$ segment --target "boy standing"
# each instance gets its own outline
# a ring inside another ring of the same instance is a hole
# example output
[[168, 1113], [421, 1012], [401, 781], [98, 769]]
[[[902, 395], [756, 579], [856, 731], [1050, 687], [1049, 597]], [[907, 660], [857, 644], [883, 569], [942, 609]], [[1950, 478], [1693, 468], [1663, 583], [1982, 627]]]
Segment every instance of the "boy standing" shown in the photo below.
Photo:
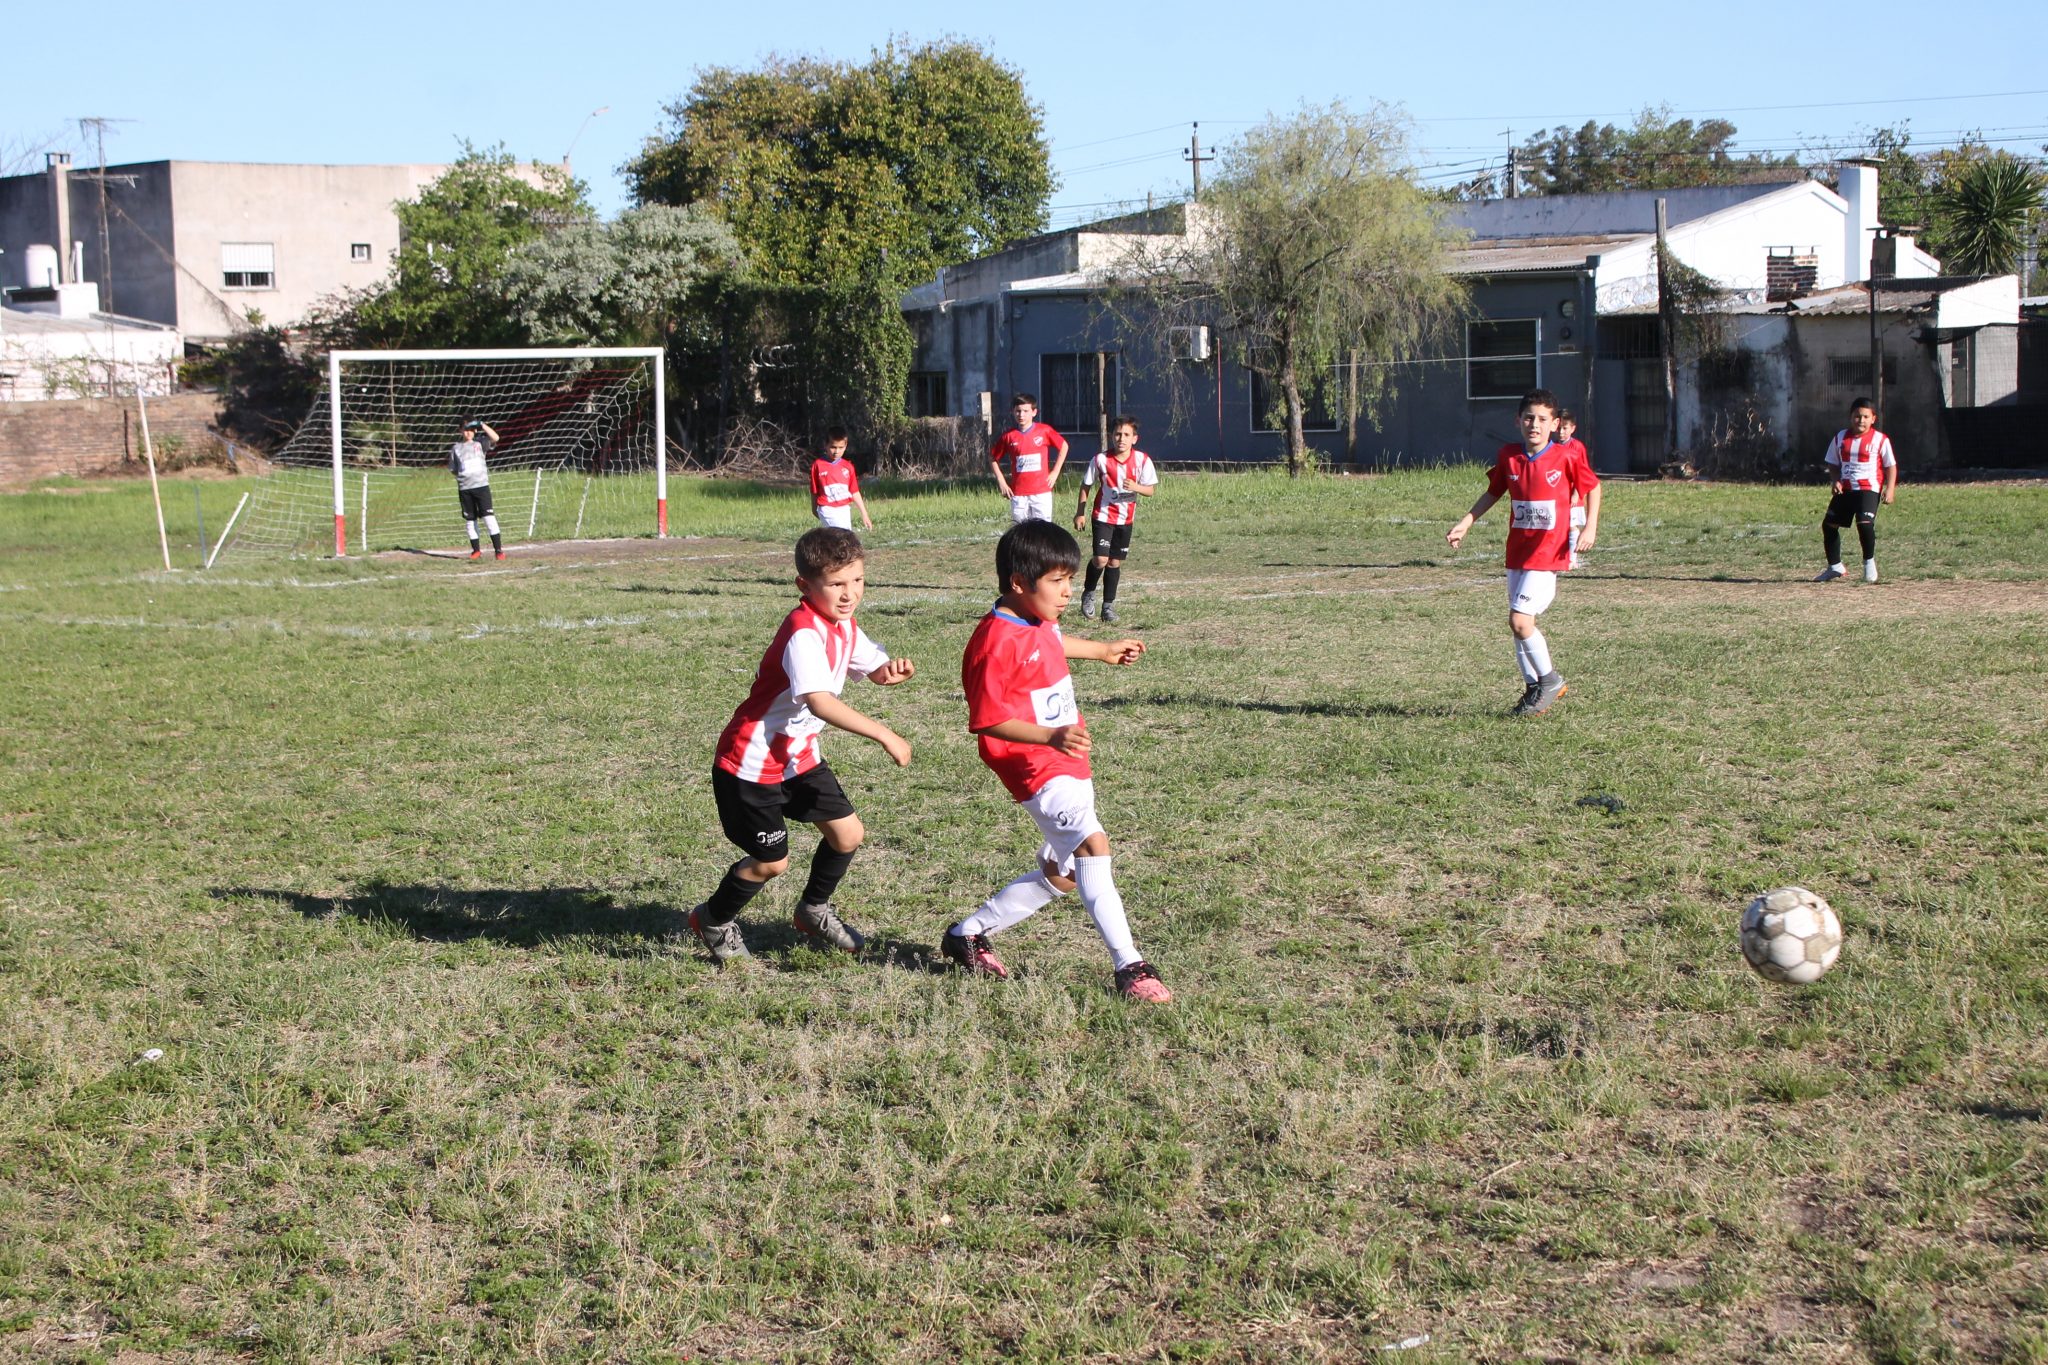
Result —
[[716, 890], [687, 916], [692, 931], [720, 965], [749, 956], [735, 919], [766, 883], [786, 870], [789, 858], [785, 817], [815, 824], [822, 836], [792, 922], [813, 939], [848, 952], [859, 952], [864, 937], [843, 923], [830, 900], [864, 838], [864, 826], [819, 751], [818, 737], [827, 724], [876, 741], [900, 767], [910, 763], [910, 746], [886, 725], [865, 716], [839, 698], [847, 679], [865, 677], [883, 686], [900, 683], [915, 673], [909, 660], [893, 660], [860, 630], [853, 615], [864, 594], [864, 549], [852, 530], [821, 527], [808, 532], [797, 541], [795, 559], [802, 600], [783, 622], [764, 655], [754, 683], [719, 739], [711, 783], [723, 832], [745, 855], [728, 869]]
[[[1068, 443], [1051, 427], [1038, 422], [1035, 395], [1020, 392], [1013, 397], [1012, 412], [1015, 428], [1003, 434], [992, 446], [991, 466], [1001, 494], [1010, 499], [1012, 524], [1032, 519], [1052, 520], [1052, 494], [1068, 451]], [[1006, 478], [1003, 463], [1007, 457], [1012, 468]]]
[[1033, 519], [1015, 524], [997, 544], [997, 565], [1002, 597], [973, 633], [962, 661], [969, 729], [978, 736], [981, 757], [1033, 819], [1046, 841], [1039, 851], [1039, 866], [997, 891], [974, 912], [946, 930], [940, 945], [942, 956], [972, 972], [1006, 979], [1008, 971], [992, 950], [988, 937], [1020, 922], [1061, 894], [1076, 889], [1114, 960], [1116, 989], [1127, 998], [1156, 1003], [1170, 1002], [1172, 994], [1136, 949], [1113, 877], [1109, 841], [1095, 813], [1089, 735], [1075, 703], [1068, 659], [1083, 658], [1121, 665], [1133, 663], [1145, 649], [1138, 639], [1098, 642], [1065, 638], [1056, 623], [1068, 604], [1081, 550], [1071, 535], [1053, 523]]
[[1558, 402], [1549, 389], [1535, 389], [1522, 397], [1519, 414], [1523, 443], [1503, 445], [1489, 477], [1488, 491], [1446, 533], [1447, 542], [1455, 549], [1473, 525], [1504, 493], [1512, 497], [1512, 512], [1506, 547], [1509, 621], [1526, 690], [1512, 712], [1519, 716], [1542, 714], [1566, 691], [1565, 680], [1554, 670], [1547, 643], [1535, 620], [1554, 600], [1558, 572], [1568, 567], [1567, 534], [1570, 496], [1577, 491], [1585, 497], [1586, 522], [1577, 544], [1586, 550], [1595, 546], [1601, 501], [1600, 484], [1580, 447], [1568, 448], [1555, 442]]
[[[1586, 517], [1582, 495], [1575, 490], [1572, 496], [1570, 510], [1570, 528], [1567, 545], [1568, 551], [1569, 569], [1575, 570], [1581, 567], [1578, 545], [1580, 534], [1585, 524]], [[1558, 412], [1557, 442], [1567, 447], [1575, 447], [1579, 456], [1590, 466], [1590, 457], [1585, 445], [1576, 438], [1577, 425], [1575, 416], [1569, 408], [1561, 408]]]
[[834, 425], [826, 430], [822, 455], [813, 461], [810, 468], [810, 483], [816, 517], [822, 526], [851, 530], [851, 509], [858, 508], [864, 529], [872, 531], [873, 526], [859, 488], [857, 474], [851, 461], [846, 457], [849, 435], [844, 427]]
[[1832, 581], [1846, 576], [1841, 554], [1841, 528], [1855, 522], [1864, 559], [1863, 576], [1866, 584], [1879, 581], [1875, 557], [1875, 517], [1880, 503], [1893, 504], [1898, 470], [1891, 442], [1885, 434], [1875, 430], [1876, 412], [1869, 399], [1857, 398], [1848, 413], [1849, 426], [1833, 436], [1824, 463], [1834, 468], [1833, 495], [1822, 523], [1827, 566], [1814, 581]]
[[1083, 617], [1094, 617], [1098, 583], [1103, 587], [1101, 619], [1108, 624], [1116, 621], [1115, 603], [1122, 565], [1128, 553], [1138, 497], [1153, 495], [1159, 479], [1150, 457], [1134, 448], [1139, 430], [1134, 419], [1120, 415], [1111, 421], [1110, 450], [1093, 457], [1085, 469], [1073, 523], [1076, 530], [1083, 529], [1089, 488], [1098, 489], [1094, 511], [1093, 552], [1087, 571], [1081, 607]]
[[456, 479], [460, 505], [471, 550], [469, 560], [481, 559], [478, 521], [482, 520], [492, 542], [496, 560], [504, 560], [500, 527], [494, 514], [486, 457], [498, 442], [497, 432], [480, 419], [470, 418], [463, 422], [450, 452], [449, 469]]

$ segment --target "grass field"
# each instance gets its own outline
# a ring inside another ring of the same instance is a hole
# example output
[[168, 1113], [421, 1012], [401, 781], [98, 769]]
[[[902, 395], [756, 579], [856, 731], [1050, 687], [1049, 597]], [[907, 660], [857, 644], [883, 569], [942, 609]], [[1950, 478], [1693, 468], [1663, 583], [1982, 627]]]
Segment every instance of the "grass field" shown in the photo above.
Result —
[[[1076, 667], [1105, 817], [1138, 939], [1180, 997], [1163, 1010], [1125, 1006], [1086, 915], [1070, 897], [998, 940], [1017, 978], [1000, 984], [930, 970], [939, 929], [1025, 865], [1037, 838], [976, 760], [957, 686], [960, 646], [991, 598], [994, 494], [876, 487], [865, 629], [921, 670], [905, 687], [848, 691], [916, 746], [910, 769], [843, 733], [825, 742], [871, 833], [838, 902], [882, 947], [859, 962], [800, 947], [786, 922], [798, 881], [772, 886], [744, 919], [759, 965], [722, 975], [672, 935], [727, 862], [706, 779], [711, 745], [792, 597], [787, 545], [809, 520], [792, 493], [682, 481], [671, 515], [691, 539], [518, 547], [502, 566], [418, 554], [195, 571], [190, 486], [168, 485], [178, 573], [160, 572], [146, 487], [62, 485], [0, 500], [0, 1356], [69, 1359], [1011, 1361], [2048, 1361], [2048, 489], [1908, 484], [1881, 520], [1883, 585], [1816, 584], [1820, 490], [1611, 483], [1599, 548], [1544, 622], [1570, 693], [1547, 718], [1515, 722], [1497, 510], [1455, 555], [1440, 536], [1481, 487], [1466, 469], [1367, 479], [1175, 476], [1143, 511], [1121, 608], [1150, 651], [1136, 668]], [[1741, 964], [1733, 928], [1751, 894], [1792, 882], [1830, 897], [1850, 935], [1842, 965], [1815, 988], [1770, 988]], [[201, 485], [216, 530], [240, 488]]]

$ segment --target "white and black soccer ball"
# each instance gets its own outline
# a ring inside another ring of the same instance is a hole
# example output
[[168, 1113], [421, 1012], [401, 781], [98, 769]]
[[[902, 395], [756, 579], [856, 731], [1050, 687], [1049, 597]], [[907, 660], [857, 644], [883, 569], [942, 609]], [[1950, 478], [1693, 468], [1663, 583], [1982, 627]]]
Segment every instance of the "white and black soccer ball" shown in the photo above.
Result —
[[1754, 898], [1741, 914], [1740, 944], [1744, 958], [1755, 971], [1768, 980], [1784, 984], [1808, 984], [1816, 981], [1832, 967], [1841, 953], [1844, 935], [1838, 916], [1823, 898], [1802, 886], [1781, 887]]

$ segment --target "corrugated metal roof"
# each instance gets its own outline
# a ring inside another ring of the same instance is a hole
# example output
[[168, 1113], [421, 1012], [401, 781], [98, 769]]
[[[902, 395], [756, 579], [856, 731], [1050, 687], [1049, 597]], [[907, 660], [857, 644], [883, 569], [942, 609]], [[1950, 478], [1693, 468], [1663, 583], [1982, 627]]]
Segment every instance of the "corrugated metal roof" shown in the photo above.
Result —
[[1588, 257], [1640, 240], [1644, 234], [1629, 233], [1526, 239], [1474, 239], [1452, 253], [1448, 259], [1449, 272], [1459, 275], [1485, 275], [1586, 270]]

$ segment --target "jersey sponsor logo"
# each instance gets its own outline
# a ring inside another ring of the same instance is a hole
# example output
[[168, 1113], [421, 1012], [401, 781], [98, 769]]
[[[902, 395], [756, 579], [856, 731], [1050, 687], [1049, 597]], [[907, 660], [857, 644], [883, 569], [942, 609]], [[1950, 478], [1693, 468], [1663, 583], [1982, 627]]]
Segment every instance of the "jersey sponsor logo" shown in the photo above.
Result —
[[1548, 531], [1556, 527], [1556, 503], [1551, 501], [1530, 501], [1517, 499], [1512, 502], [1511, 524], [1514, 529]]
[[1070, 724], [1078, 719], [1078, 710], [1074, 697], [1070, 675], [1047, 687], [1032, 689], [1030, 693], [1034, 712], [1043, 724], [1057, 726]]
[[1018, 452], [1015, 457], [1015, 470], [1019, 473], [1035, 472], [1042, 467], [1042, 456], [1035, 453], [1028, 453]]

